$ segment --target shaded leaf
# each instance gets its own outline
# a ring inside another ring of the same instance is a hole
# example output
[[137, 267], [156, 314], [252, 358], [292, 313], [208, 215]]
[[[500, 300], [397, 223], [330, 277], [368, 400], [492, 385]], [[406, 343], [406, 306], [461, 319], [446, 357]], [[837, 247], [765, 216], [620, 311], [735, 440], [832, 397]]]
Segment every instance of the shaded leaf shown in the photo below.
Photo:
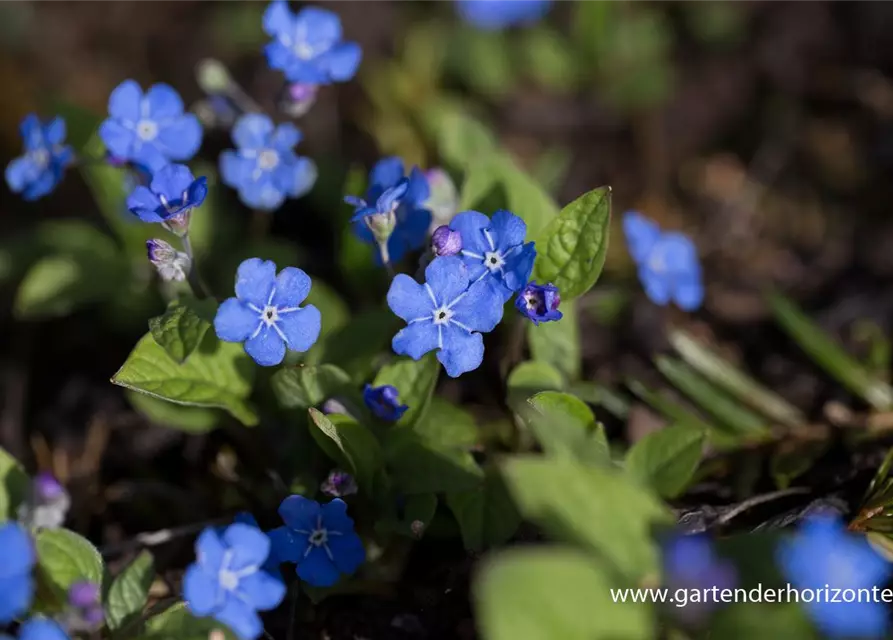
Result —
[[[67, 591], [74, 582], [85, 581], [101, 584], [104, 571], [103, 561], [97, 549], [85, 538], [67, 529], [41, 530], [36, 537], [36, 546], [41, 583], [49, 588], [58, 603], [65, 602]], [[41, 602], [46, 606], [52, 606], [51, 602]]]
[[465, 547], [470, 550], [480, 551], [486, 548], [504, 543], [513, 536], [521, 522], [521, 517], [516, 508], [501, 476], [494, 470], [488, 470], [485, 474], [481, 485], [474, 489], [467, 491], [447, 493], [446, 502], [458, 522]]
[[683, 493], [694, 474], [701, 459], [705, 432], [688, 427], [675, 425], [650, 433], [634, 444], [626, 455], [625, 464], [628, 471], [665, 498], [673, 498]]
[[546, 390], [562, 390], [565, 384], [562, 374], [550, 364], [544, 362], [526, 361], [518, 364], [507, 377], [508, 405], [514, 407], [518, 406], [537, 393]]
[[483, 473], [471, 454], [465, 449], [428, 441], [409, 430], [392, 430], [387, 435], [384, 442], [384, 452], [389, 470], [395, 485], [401, 493], [408, 495], [431, 493], [452, 492], [471, 490], [480, 484]]
[[279, 403], [284, 409], [307, 409], [318, 405], [335, 396], [339, 393], [353, 386], [349, 375], [337, 367], [328, 363], [316, 366], [299, 366], [291, 368], [282, 368], [271, 377], [271, 385]]
[[187, 608], [185, 604], [181, 602], [173, 605], [163, 612], [149, 619], [146, 624], [146, 634], [139, 640], [208, 640], [210, 632], [217, 631], [223, 632], [225, 640], [236, 640], [236, 636], [223, 624], [210, 617], [199, 618], [194, 616]]
[[143, 551], [117, 575], [111, 583], [105, 596], [105, 609], [106, 623], [111, 630], [115, 630], [125, 626], [140, 616], [148, 600], [149, 591], [155, 576], [153, 555], [147, 551]]
[[436, 386], [439, 373], [441, 367], [433, 351], [417, 361], [407, 357], [397, 359], [381, 368], [376, 376], [372, 386], [377, 387], [388, 385], [394, 386], [398, 390], [400, 402], [408, 406], [407, 410], [397, 423], [400, 426], [410, 426], [420, 419], [424, 417]]
[[579, 324], [576, 307], [573, 300], [561, 302], [560, 309], [563, 315], [562, 319], [556, 322], [549, 322], [536, 325], [529, 323], [527, 329], [527, 336], [531, 354], [531, 358], [535, 361], [548, 363], [561, 372], [569, 382], [578, 380], [581, 374], [582, 363]]
[[127, 398], [132, 407], [148, 419], [157, 424], [179, 429], [185, 432], [194, 434], [205, 433], [219, 426], [224, 415], [220, 410], [215, 409], [177, 404], [135, 391], [127, 391]]
[[328, 416], [311, 407], [309, 413], [311, 420], [311, 434], [322, 449], [340, 468], [347, 470], [356, 478], [360, 490], [370, 496], [374, 488], [374, 477], [383, 466], [383, 455], [378, 441], [370, 430], [347, 416], [335, 414]]
[[18, 507], [25, 498], [29, 483], [29, 478], [21, 464], [0, 446], [0, 523], [10, 519], [15, 519]]

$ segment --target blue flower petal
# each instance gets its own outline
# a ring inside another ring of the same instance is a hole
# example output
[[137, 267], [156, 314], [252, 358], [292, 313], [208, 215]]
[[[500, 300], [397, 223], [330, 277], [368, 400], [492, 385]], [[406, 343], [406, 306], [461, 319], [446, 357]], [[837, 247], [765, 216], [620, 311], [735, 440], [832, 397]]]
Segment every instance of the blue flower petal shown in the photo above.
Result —
[[[326, 70], [322, 69], [317, 65], [315, 60], [309, 61], [302, 60], [294, 56], [293, 52], [289, 52], [288, 57], [283, 67], [285, 75], [288, 81], [292, 83], [296, 83], [320, 85], [329, 83], [331, 80]], [[272, 67], [275, 68], [273, 61], [278, 59], [275, 51], [271, 54], [268, 49], [268, 58]]]
[[309, 350], [318, 339], [321, 331], [321, 313], [314, 305], [307, 305], [304, 309], [282, 313], [276, 325], [285, 337], [288, 348], [293, 351], [302, 352]]
[[215, 619], [225, 624], [242, 640], [255, 640], [260, 637], [263, 632], [263, 625], [258, 615], [249, 605], [232, 594], [227, 594], [223, 605], [214, 615]]
[[483, 254], [491, 250], [483, 234], [483, 230], [489, 226], [490, 222], [489, 218], [482, 213], [475, 211], [465, 211], [457, 214], [450, 222], [449, 227], [461, 234], [463, 250], [461, 255], [468, 256], [473, 253], [473, 257], [467, 257], [465, 261], [470, 270], [470, 278], [475, 281], [485, 269], [482, 264]]
[[358, 535], [352, 531], [342, 536], [336, 536], [328, 538], [328, 545], [333, 557], [334, 563], [338, 570], [343, 574], [350, 575], [354, 574], [361, 565], [365, 562], [366, 554], [362, 541]]
[[22, 156], [11, 161], [5, 171], [5, 177], [8, 185], [14, 193], [18, 193], [22, 191], [40, 175], [40, 170], [28, 156]]
[[51, 192], [58, 182], [58, 177], [51, 169], [40, 173], [36, 180], [26, 187], [22, 194], [23, 199], [27, 201], [32, 201], [40, 198]]
[[275, 0], [268, 5], [263, 15], [262, 22], [263, 29], [266, 34], [275, 37], [281, 33], [290, 35], [294, 32], [295, 28], [293, 16], [287, 4], [284, 0]]
[[255, 113], [249, 113], [240, 117], [234, 126], [232, 133], [232, 139], [239, 150], [259, 150], [268, 146], [270, 137], [274, 130], [274, 124], [268, 116]]
[[40, 617], [30, 619], [24, 623], [19, 631], [19, 640], [69, 640], [69, 637], [59, 624], [51, 619]]
[[285, 199], [285, 193], [274, 185], [272, 180], [272, 176], [269, 172], [265, 172], [258, 180], [251, 179], [242, 184], [239, 190], [239, 194], [242, 201], [249, 207], [265, 211], [272, 211], [281, 206]]
[[293, 495], [284, 499], [279, 508], [278, 512], [283, 521], [290, 529], [299, 530], [311, 530], [316, 528], [317, 522], [321, 512], [319, 503], [299, 495]]
[[408, 189], [404, 196], [403, 200], [417, 207], [425, 203], [430, 198], [430, 185], [424, 173], [417, 167], [413, 167], [408, 178]]
[[355, 75], [362, 58], [362, 50], [358, 44], [351, 42], [347, 42], [336, 45], [316, 58], [315, 62], [318, 68], [327, 76], [330, 81], [343, 82], [350, 80]]
[[642, 266], [639, 271], [639, 277], [648, 298], [655, 304], [662, 306], [670, 302], [672, 294], [672, 283], [668, 279], [664, 273], [658, 273], [646, 266]]
[[309, 192], [316, 182], [318, 174], [316, 165], [310, 158], [298, 157], [294, 163], [282, 163], [273, 170], [273, 181], [280, 191], [286, 193], [293, 198], [298, 198]]
[[235, 287], [236, 296], [243, 302], [250, 303], [262, 309], [270, 303], [276, 278], [276, 265], [271, 261], [265, 261], [258, 258], [250, 258], [241, 263], [237, 271]]
[[203, 133], [202, 127], [197, 117], [193, 114], [184, 114], [175, 118], [168, 124], [160, 128], [156, 142], [161, 151], [171, 160], [185, 161], [191, 159], [198, 151], [201, 145]]
[[245, 158], [235, 151], [231, 150], [226, 150], [221, 153], [219, 162], [221, 179], [228, 186], [238, 189], [244, 182], [250, 178], [256, 164], [254, 160]]
[[327, 50], [342, 37], [341, 23], [337, 14], [325, 9], [309, 6], [298, 12], [296, 19], [296, 30], [303, 35], [301, 41], [308, 45], [317, 53]]
[[206, 176], [200, 176], [191, 183], [187, 190], [187, 201], [190, 207], [198, 207], [203, 203], [208, 193], [207, 180]]
[[246, 353], [254, 359], [256, 363], [262, 366], [275, 366], [279, 364], [283, 361], [286, 351], [286, 347], [285, 343], [280, 335], [273, 327], [262, 325], [260, 332], [255, 336], [246, 341], [244, 345]]
[[135, 80], [128, 79], [117, 86], [110, 95], [108, 105], [108, 112], [114, 118], [119, 120], [131, 122], [135, 124], [141, 117], [141, 105], [143, 94], [141, 87]]
[[276, 128], [270, 141], [272, 147], [281, 153], [292, 149], [299, 144], [303, 137], [301, 131], [294, 125], [290, 123], [283, 123]]
[[396, 185], [404, 176], [404, 165], [402, 159], [396, 156], [391, 156], [379, 160], [370, 172], [369, 180], [371, 185], [379, 185], [384, 189], [390, 188]]
[[451, 324], [442, 326], [442, 338], [443, 348], [438, 352], [437, 357], [444, 367], [449, 376], [455, 378], [480, 366], [483, 360], [484, 349], [483, 336], [479, 333], [469, 333], [455, 325]]
[[147, 187], [141, 185], [136, 187], [132, 193], [127, 198], [126, 205], [129, 211], [140, 218], [143, 222], [154, 223], [159, 223], [165, 220], [158, 212], [162, 205], [158, 197]]
[[264, 51], [269, 66], [273, 69], [286, 70], [294, 58], [293, 51], [278, 40], [274, 40], [265, 46]]
[[297, 568], [297, 573], [300, 578], [309, 584], [316, 587], [330, 587], [336, 584], [340, 578], [340, 574], [337, 567], [328, 557], [324, 549], [317, 547], [310, 552], [308, 556], [298, 563]]
[[198, 564], [210, 572], [214, 572], [218, 571], [223, 561], [225, 550], [223, 543], [217, 533], [213, 528], [205, 528], [197, 539], [195, 545], [196, 556]]
[[488, 278], [471, 285], [468, 289], [452, 307], [454, 314], [453, 318], [472, 331], [487, 332], [492, 331], [499, 323], [503, 317], [504, 307], [501, 295], [495, 293], [492, 284]]
[[113, 156], [126, 159], [131, 157], [136, 139], [136, 134], [134, 130], [126, 128], [117, 120], [109, 118], [104, 121], [100, 126], [99, 131], [99, 135], [104, 145]]
[[184, 105], [180, 96], [176, 90], [168, 84], [162, 83], [157, 83], [149, 88], [145, 95], [145, 99], [148, 105], [148, 116], [155, 121], [160, 121], [182, 115], [184, 110]]
[[44, 126], [44, 136], [47, 146], [53, 146], [62, 144], [66, 136], [66, 125], [65, 120], [61, 117], [57, 116]]
[[259, 571], [241, 579], [239, 583], [238, 591], [255, 609], [263, 611], [274, 609], [281, 603], [286, 593], [286, 587], [281, 580], [263, 571]]
[[0, 625], [6, 624], [28, 611], [34, 592], [34, 583], [29, 573], [0, 579], [0, 592], [3, 596], [0, 600]]
[[399, 237], [404, 244], [406, 250], [412, 250], [421, 248], [425, 245], [428, 235], [428, 230], [431, 224], [431, 210], [419, 208], [405, 210], [402, 204], [398, 211], [398, 218], [399, 222], [394, 234]]
[[275, 282], [275, 292], [272, 301], [272, 305], [278, 308], [283, 308], [296, 307], [302, 303], [310, 293], [311, 285], [311, 279], [303, 270], [293, 267], [285, 267], [277, 276]]
[[656, 223], [636, 211], [630, 211], [623, 215], [622, 224], [628, 248], [633, 261], [638, 264], [647, 258], [653, 247], [660, 237], [660, 228]]
[[287, 562], [296, 563], [302, 558], [308, 543], [306, 536], [299, 539], [287, 526], [281, 526], [268, 532], [268, 536], [271, 541], [271, 555], [275, 555], [278, 560], [282, 562]]
[[178, 200], [182, 198], [184, 193], [188, 192], [195, 179], [192, 173], [187, 166], [180, 164], [169, 164], [154, 173], [150, 186], [151, 191], [157, 194], [164, 194], [170, 200]]
[[410, 322], [417, 319], [430, 317], [436, 305], [426, 287], [420, 284], [406, 274], [397, 274], [392, 281], [387, 296], [387, 302], [389, 307], [395, 314], [406, 322]]
[[526, 223], [518, 216], [506, 210], [498, 210], [493, 215], [489, 225], [489, 232], [494, 241], [495, 247], [504, 252], [511, 248], [524, 242], [527, 230]]
[[258, 528], [242, 523], [234, 523], [225, 530], [222, 537], [231, 555], [230, 569], [237, 572], [250, 567], [259, 567], [267, 560], [270, 550], [270, 541], [267, 535]]
[[321, 513], [324, 527], [328, 530], [336, 531], [343, 534], [354, 530], [354, 521], [347, 514], [347, 504], [339, 498], [336, 498], [321, 506]]
[[27, 114], [20, 123], [19, 127], [20, 135], [23, 140], [25, 150], [30, 151], [45, 148], [46, 144], [44, 137], [43, 127], [39, 118], [36, 114]]
[[144, 144], [140, 142], [138, 138], [134, 138], [134, 149], [131, 154], [130, 158], [134, 164], [148, 169], [150, 173], [154, 173], [166, 166], [169, 162], [167, 157], [165, 156], [157, 139], [153, 142]]
[[430, 294], [436, 301], [436, 306], [448, 305], [454, 301], [468, 289], [469, 285], [468, 269], [460, 258], [454, 256], [436, 257], [425, 269], [426, 284]]
[[391, 211], [396, 203], [403, 197], [408, 187], [408, 180], [403, 178], [394, 186], [385, 190], [377, 200], [375, 207], [377, 212], [383, 213]]
[[211, 574], [205, 571], [197, 564], [192, 564], [186, 570], [183, 580], [183, 596], [189, 610], [197, 616], [206, 616], [212, 613], [220, 601], [221, 589], [216, 574]]
[[406, 355], [417, 361], [427, 353], [439, 347], [440, 341], [440, 332], [437, 326], [429, 321], [423, 321], [410, 324], [395, 335], [392, 340], [392, 349], [399, 355]]
[[[531, 276], [536, 255], [535, 244], [531, 242], [513, 251], [506, 258], [506, 263], [503, 268], [503, 282], [510, 292], [517, 292], [524, 288]], [[509, 296], [505, 297], [504, 301], [508, 300]]]
[[704, 298], [704, 291], [702, 283], [698, 279], [688, 280], [676, 281], [674, 292], [673, 299], [679, 308], [685, 311], [689, 312], [697, 310], [702, 305]]

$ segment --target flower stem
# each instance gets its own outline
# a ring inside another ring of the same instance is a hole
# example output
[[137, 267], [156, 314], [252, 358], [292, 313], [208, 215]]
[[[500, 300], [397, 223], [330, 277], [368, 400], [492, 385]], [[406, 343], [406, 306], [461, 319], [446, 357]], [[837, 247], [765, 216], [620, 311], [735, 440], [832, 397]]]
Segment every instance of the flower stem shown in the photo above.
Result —
[[393, 266], [390, 261], [389, 251], [387, 245], [387, 241], [383, 242], [378, 242], [378, 246], [382, 262], [385, 267], [390, 278], [393, 279], [396, 274]]
[[252, 212], [250, 227], [251, 225], [251, 235], [253, 239], [260, 240], [266, 237], [269, 233], [273, 219], [272, 212], [255, 209]]
[[184, 251], [189, 258], [190, 262], [189, 272], [187, 276], [187, 280], [196, 298], [200, 300], [211, 297], [209, 291], [199, 275], [192, 246], [189, 237], [188, 233], [182, 237], [182, 243]]

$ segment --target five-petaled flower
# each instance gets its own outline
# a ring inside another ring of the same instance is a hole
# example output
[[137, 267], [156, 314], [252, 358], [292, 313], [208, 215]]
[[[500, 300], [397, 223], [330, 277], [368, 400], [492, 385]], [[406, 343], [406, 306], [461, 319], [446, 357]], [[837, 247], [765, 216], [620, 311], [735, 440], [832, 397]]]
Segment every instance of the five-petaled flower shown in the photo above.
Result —
[[[18, 632], [18, 640], [69, 640], [69, 636], [57, 622], [51, 619], [44, 617], [34, 617], [23, 623]], [[5, 640], [8, 636], [0, 636], [0, 638]]]
[[382, 252], [389, 261], [399, 261], [406, 252], [424, 246], [431, 219], [431, 212], [424, 206], [429, 196], [429, 185], [423, 173], [417, 168], [413, 168], [408, 177], [404, 173], [404, 163], [398, 156], [381, 159], [370, 172], [368, 189], [363, 199], [350, 196], [344, 199], [356, 209], [353, 219], [355, 232], [364, 242], [377, 243], [375, 234], [366, 222], [367, 217], [393, 212], [394, 224], [386, 244], [386, 251]]
[[24, 527], [13, 521], [0, 525], [0, 625], [5, 625], [28, 610], [34, 591], [34, 583], [31, 572], [36, 561], [35, 550], [31, 539]]
[[208, 192], [206, 177], [195, 178], [187, 166], [176, 164], [169, 164], [164, 166], [155, 173], [149, 186], [137, 186], [127, 198], [127, 208], [144, 222], [153, 223], [164, 223], [173, 229], [182, 229], [184, 234], [188, 224], [189, 214], [192, 209], [201, 205]]
[[362, 53], [357, 43], [342, 41], [342, 31], [339, 17], [333, 12], [315, 7], [305, 7], [294, 15], [284, 0], [274, 0], [265, 11], [263, 18], [263, 30], [275, 39], [264, 48], [270, 68], [282, 70], [289, 82], [319, 85], [324, 85], [350, 80], [356, 72], [360, 62]]
[[534, 242], [525, 243], [526, 225], [522, 219], [506, 210], [499, 210], [490, 218], [476, 211], [465, 211], [456, 215], [450, 223], [450, 228], [461, 233], [463, 247], [460, 254], [469, 270], [469, 278], [473, 283], [483, 279], [499, 294], [504, 302], [527, 284], [531, 274], [536, 253]]
[[[703, 534], [687, 535], [673, 533], [662, 543], [664, 584], [671, 589], [709, 590], [714, 588], [721, 589], [733, 589], [737, 583], [737, 573], [733, 564], [729, 561], [717, 556], [710, 538]], [[674, 615], [691, 624], [700, 623], [710, 614], [716, 604], [713, 600], [707, 599], [702, 602], [691, 601], [685, 608], [674, 607]]]
[[[271, 546], [269, 554], [266, 560], [260, 568], [275, 578], [282, 580], [282, 576], [280, 568], [280, 562], [276, 554], [275, 548]], [[239, 512], [233, 517], [233, 522], [250, 526], [260, 530], [260, 526], [254, 516], [248, 512]], [[220, 536], [224, 534], [226, 527], [218, 527], [217, 531]]]
[[210, 616], [229, 627], [243, 640], [253, 640], [262, 634], [263, 626], [257, 612], [271, 610], [279, 605], [287, 592], [283, 581], [261, 569], [270, 555], [271, 539], [258, 528], [242, 523], [231, 524], [221, 535], [213, 528], [206, 528], [195, 541], [196, 562], [188, 567], [184, 577], [183, 594], [189, 608], [195, 615], [203, 617]]
[[317, 170], [314, 162], [308, 158], [297, 155], [293, 148], [302, 140], [302, 135], [298, 128], [288, 122], [277, 127], [267, 115], [248, 113], [239, 118], [232, 131], [232, 139], [237, 149], [224, 151], [220, 157], [221, 181], [238, 191], [240, 198], [245, 205], [260, 210], [271, 211], [280, 207], [287, 197], [297, 198], [307, 193], [313, 186], [317, 177]]
[[[861, 589], [869, 589], [883, 584], [891, 577], [891, 565], [874, 551], [863, 535], [850, 534], [836, 517], [818, 516], [806, 520], [793, 538], [783, 541], [777, 549], [777, 561], [785, 577], [797, 588], [821, 590], [830, 584], [836, 589], [857, 591]], [[804, 603], [808, 613], [819, 629], [830, 637], [881, 637], [889, 630], [888, 610], [882, 602], [860, 598], [851, 602], [831, 602], [826, 599], [817, 599]]]
[[161, 83], [151, 86], [145, 95], [137, 82], [131, 79], [123, 82], [111, 92], [108, 105], [109, 117], [100, 125], [99, 134], [108, 150], [114, 157], [148, 167], [153, 172], [168, 162], [189, 160], [196, 154], [202, 142], [202, 129], [198, 118], [193, 114], [184, 112], [184, 105], [178, 93], [171, 86]]
[[393, 385], [385, 385], [380, 387], [376, 387], [366, 384], [363, 391], [363, 398], [365, 403], [375, 416], [383, 420], [393, 422], [399, 420], [409, 407], [399, 403], [399, 391]]
[[287, 349], [300, 352], [307, 351], [318, 339], [321, 328], [321, 314], [314, 305], [298, 306], [308, 297], [311, 287], [311, 280], [303, 270], [293, 267], [285, 267], [277, 276], [275, 262], [252, 258], [241, 263], [238, 269], [235, 286], [236, 297], [229, 298], [220, 305], [214, 321], [215, 330], [219, 339], [230, 342], [244, 342], [245, 351], [261, 366], [274, 366], [282, 362]]
[[10, 162], [5, 171], [5, 178], [11, 190], [15, 193], [21, 193], [25, 200], [32, 201], [40, 198], [51, 192], [62, 179], [65, 169], [73, 161], [73, 152], [70, 146], [63, 144], [66, 134], [65, 121], [59, 116], [43, 125], [36, 115], [30, 114], [21, 121], [20, 132], [24, 145], [24, 154]]
[[657, 224], [637, 212], [630, 211], [623, 215], [623, 227], [629, 251], [638, 269], [638, 275], [648, 297], [655, 304], [664, 306], [672, 302], [685, 311], [694, 311], [702, 305], [704, 294], [701, 270], [696, 248], [689, 238], [679, 232], [662, 232]]
[[537, 325], [541, 322], [557, 321], [562, 318], [562, 314], [558, 309], [561, 300], [558, 288], [551, 283], [539, 285], [532, 281], [519, 293], [515, 301], [515, 305], [519, 312]]
[[292, 495], [285, 499], [278, 510], [285, 526], [272, 530], [269, 534], [279, 558], [286, 562], [296, 562], [298, 576], [312, 586], [321, 587], [333, 586], [342, 574], [352, 575], [365, 560], [365, 550], [361, 540], [354, 530], [353, 520], [347, 515], [347, 505], [340, 498], [323, 505], [299, 495]]
[[398, 274], [392, 282], [387, 295], [387, 302], [393, 312], [409, 324], [392, 339], [392, 348], [397, 354], [408, 355], [416, 360], [434, 349], [438, 349], [437, 358], [443, 364], [448, 375], [454, 377], [477, 368], [483, 360], [484, 349], [482, 333], [492, 331], [503, 317], [503, 300], [486, 281], [471, 282], [469, 278], [471, 272], [458, 256], [435, 258], [425, 269], [426, 284], [420, 284], [406, 274]]
[[456, 6], [460, 16], [467, 22], [478, 28], [485, 30], [501, 30], [509, 27], [536, 22], [546, 14], [552, 4], [552, 0], [456, 0]]

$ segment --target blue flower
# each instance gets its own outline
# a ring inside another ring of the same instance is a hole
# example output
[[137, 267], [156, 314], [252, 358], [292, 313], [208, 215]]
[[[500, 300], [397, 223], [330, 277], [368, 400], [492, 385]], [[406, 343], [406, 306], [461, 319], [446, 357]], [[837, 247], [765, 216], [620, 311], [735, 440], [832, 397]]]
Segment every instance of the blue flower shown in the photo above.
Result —
[[526, 225], [522, 219], [506, 210], [498, 210], [490, 220], [485, 214], [474, 211], [465, 211], [456, 215], [450, 223], [450, 228], [461, 233], [462, 241], [461, 255], [469, 270], [469, 278], [473, 283], [483, 279], [501, 296], [503, 303], [527, 284], [531, 274], [536, 253], [533, 241], [525, 244]]
[[623, 227], [630, 254], [637, 266], [639, 278], [649, 299], [656, 304], [663, 306], [673, 302], [684, 311], [694, 311], [702, 305], [704, 295], [701, 269], [696, 249], [689, 238], [678, 232], [662, 232], [657, 224], [637, 212], [624, 213]]
[[370, 172], [369, 185], [364, 199], [349, 197], [344, 199], [356, 209], [354, 217], [354, 231], [361, 240], [371, 243], [376, 242], [373, 232], [363, 219], [366, 215], [391, 209], [395, 215], [395, 225], [387, 243], [387, 252], [391, 261], [398, 262], [408, 251], [424, 247], [431, 218], [431, 212], [423, 204], [429, 199], [429, 185], [423, 173], [417, 168], [413, 168], [408, 177], [405, 176], [403, 162], [398, 156], [381, 159]]
[[13, 521], [0, 525], [0, 625], [6, 624], [27, 611], [33, 597], [34, 583], [31, 573], [36, 561], [35, 551], [30, 536], [22, 526]]
[[279, 556], [283, 561], [297, 563], [297, 575], [310, 585], [317, 587], [329, 587], [334, 585], [342, 575], [352, 575], [365, 560], [365, 550], [361, 540], [354, 530], [353, 520], [347, 515], [347, 504], [337, 498], [324, 505], [298, 495], [291, 495], [280, 504], [279, 513], [286, 525], [270, 532], [270, 536]]
[[110, 117], [101, 124], [99, 134], [110, 153], [118, 158], [146, 166], [155, 171], [169, 161], [185, 161], [191, 159], [199, 149], [202, 139], [202, 129], [198, 119], [194, 114], [184, 113], [184, 105], [178, 93], [171, 86], [161, 83], [154, 85], [144, 94], [139, 84], [131, 79], [123, 82], [113, 90], [109, 98], [108, 109]]
[[[874, 551], [863, 535], [850, 535], [838, 519], [822, 516], [806, 520], [795, 537], [782, 542], [777, 551], [777, 560], [785, 577], [797, 588], [824, 590], [826, 584], [835, 589], [870, 589], [884, 584], [891, 576], [891, 565]], [[824, 633], [832, 637], [878, 637], [886, 634], [889, 628], [886, 607], [883, 603], [858, 598], [853, 602], [830, 602], [817, 599], [804, 603], [811, 618]]]
[[401, 418], [404, 413], [408, 410], [408, 406], [400, 404], [398, 398], [399, 393], [397, 389], [390, 385], [385, 385], [380, 387], [376, 387], [366, 384], [363, 393], [363, 398], [365, 403], [375, 416], [382, 420], [395, 422]]
[[342, 41], [342, 31], [339, 17], [334, 12], [314, 7], [305, 7], [296, 15], [290, 11], [286, 2], [282, 0], [276, 0], [267, 7], [263, 17], [263, 30], [275, 39], [264, 48], [270, 68], [282, 70], [289, 82], [322, 85], [350, 80], [355, 74], [360, 62], [362, 53], [357, 43]]
[[519, 312], [527, 317], [537, 325], [541, 322], [558, 321], [563, 317], [558, 308], [561, 300], [558, 288], [550, 283], [543, 285], [538, 285], [532, 280], [516, 298], [515, 305]]
[[484, 350], [482, 332], [492, 331], [502, 318], [503, 301], [485, 280], [471, 283], [469, 279], [470, 272], [459, 257], [436, 257], [425, 269], [426, 284], [421, 285], [406, 274], [398, 274], [392, 282], [387, 297], [388, 305], [393, 312], [409, 324], [392, 339], [392, 348], [397, 354], [407, 355], [417, 360], [430, 351], [438, 349], [437, 358], [444, 366], [448, 375], [454, 377], [477, 368], [482, 363]]
[[[704, 535], [688, 535], [674, 534], [663, 542], [663, 569], [665, 586], [670, 589], [689, 589], [706, 590], [715, 587], [719, 589], [733, 589], [737, 583], [737, 573], [732, 563], [716, 556], [710, 538]], [[700, 622], [712, 610], [716, 603], [708, 599], [701, 602], [690, 602], [685, 608], [675, 607], [673, 614], [691, 623]]]
[[262, 570], [270, 552], [271, 542], [267, 535], [255, 527], [239, 523], [230, 525], [221, 536], [212, 528], [205, 529], [196, 541], [196, 562], [188, 567], [184, 577], [183, 594], [190, 611], [200, 617], [210, 616], [229, 627], [243, 640], [253, 640], [262, 634], [263, 626], [257, 612], [271, 610], [277, 607], [285, 596], [286, 588], [282, 581]]
[[155, 223], [162, 223], [174, 218], [184, 219], [190, 210], [202, 204], [208, 192], [206, 177], [195, 178], [187, 166], [176, 164], [169, 164], [164, 166], [155, 173], [149, 186], [137, 186], [127, 199], [127, 208], [144, 222]]
[[308, 297], [311, 287], [311, 280], [303, 270], [287, 266], [277, 276], [275, 262], [252, 258], [241, 263], [238, 269], [235, 286], [236, 297], [229, 298], [220, 305], [214, 321], [215, 331], [220, 339], [229, 342], [244, 342], [245, 351], [261, 366], [275, 366], [283, 361], [286, 349], [301, 352], [307, 351], [318, 339], [321, 328], [321, 314], [314, 305], [298, 306]]
[[23, 198], [28, 201], [36, 200], [50, 193], [60, 182], [67, 167], [73, 160], [73, 153], [71, 147], [63, 144], [66, 134], [66, 123], [60, 116], [43, 125], [35, 114], [29, 114], [20, 123], [20, 133], [24, 143], [24, 154], [10, 162], [6, 169], [5, 176], [10, 189], [15, 193], [21, 193]]
[[307, 193], [314, 185], [318, 171], [312, 160], [295, 154], [294, 148], [302, 138], [302, 134], [294, 125], [287, 123], [276, 126], [269, 117], [261, 114], [249, 113], [239, 118], [232, 131], [232, 140], [238, 149], [224, 151], [220, 157], [220, 169], [223, 182], [238, 191], [240, 198], [245, 205], [257, 209], [271, 211], [280, 207], [287, 197], [297, 198]]
[[69, 640], [67, 633], [62, 629], [58, 623], [50, 619], [42, 617], [33, 617], [22, 625], [19, 631], [18, 640]]
[[[262, 570], [268, 573], [277, 579], [282, 580], [280, 566], [280, 562], [276, 554], [275, 549], [271, 546], [270, 552], [266, 561], [262, 566]], [[244, 524], [260, 530], [260, 526], [255, 518], [251, 513], [245, 512], [238, 512], [234, 518], [234, 523]], [[222, 536], [227, 527], [217, 527], [218, 535]]]
[[460, 16], [467, 22], [478, 28], [486, 30], [501, 30], [509, 27], [538, 21], [547, 13], [551, 5], [551, 0], [456, 0], [456, 5]]

